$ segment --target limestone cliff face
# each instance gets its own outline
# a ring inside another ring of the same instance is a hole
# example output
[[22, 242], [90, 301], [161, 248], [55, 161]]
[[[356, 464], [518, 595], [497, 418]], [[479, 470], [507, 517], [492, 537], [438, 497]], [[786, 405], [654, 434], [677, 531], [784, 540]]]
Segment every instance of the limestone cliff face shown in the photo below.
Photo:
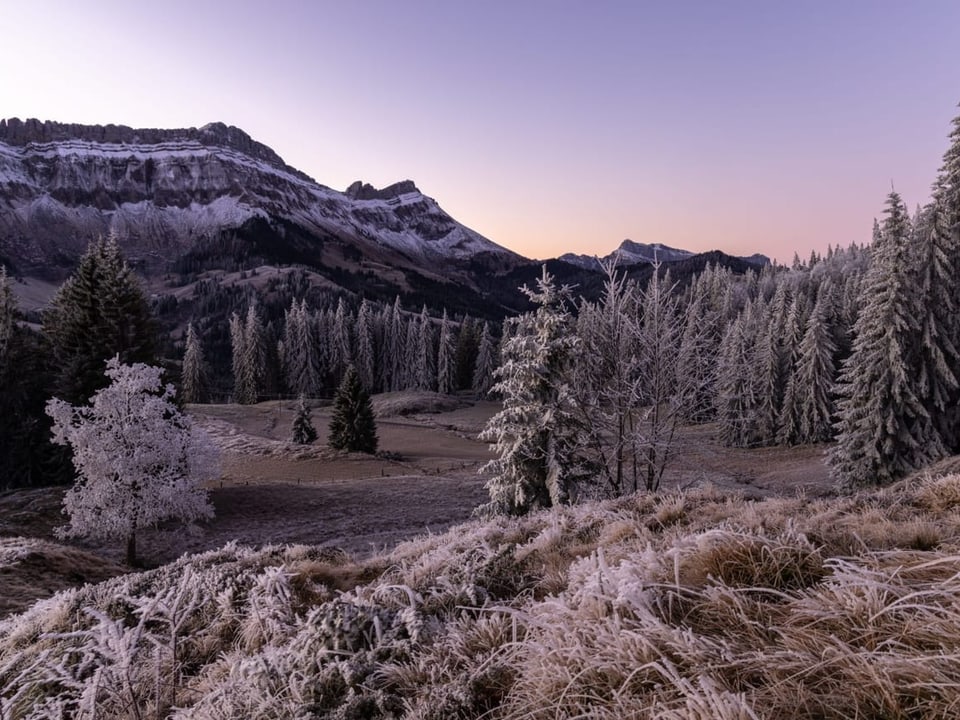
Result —
[[218, 123], [181, 130], [135, 129], [123, 126], [88, 126], [13, 119], [0, 122], [0, 259], [22, 274], [57, 278], [69, 271], [92, 238], [115, 231], [129, 259], [147, 272], [165, 272], [179, 258], [256, 223], [258, 228], [257, 256], [269, 262], [272, 251], [279, 258], [290, 258], [289, 234], [297, 235], [296, 261], [321, 266], [330, 259], [323, 254], [330, 242], [344, 246], [338, 256], [361, 257], [393, 266], [424, 267], [441, 276], [483, 257], [488, 265], [507, 266], [521, 259], [457, 222], [407, 180], [380, 190], [359, 182], [340, 194], [285, 164], [276, 153], [237, 128]]

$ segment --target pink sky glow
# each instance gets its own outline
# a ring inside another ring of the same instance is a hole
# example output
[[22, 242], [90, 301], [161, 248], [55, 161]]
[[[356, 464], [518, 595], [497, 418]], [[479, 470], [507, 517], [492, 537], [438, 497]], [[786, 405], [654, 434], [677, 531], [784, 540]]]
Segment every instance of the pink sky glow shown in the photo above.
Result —
[[911, 207], [926, 202], [960, 98], [960, 4], [954, 0], [809, 2], [587, 2], [567, 0], [508, 2], [388, 1], [231, 3], [173, 0], [161, 4], [108, 0], [41, 0], [0, 6], [4, 40], [0, 45], [0, 116], [150, 127], [190, 127], [218, 120], [240, 127], [323, 184], [341, 190], [358, 178], [380, 187], [408, 177], [458, 219], [498, 243], [536, 259], [570, 252], [605, 254], [626, 238], [700, 251], [718, 248], [733, 254], [764, 253], [783, 261], [834, 245], [866, 242], [892, 183]]

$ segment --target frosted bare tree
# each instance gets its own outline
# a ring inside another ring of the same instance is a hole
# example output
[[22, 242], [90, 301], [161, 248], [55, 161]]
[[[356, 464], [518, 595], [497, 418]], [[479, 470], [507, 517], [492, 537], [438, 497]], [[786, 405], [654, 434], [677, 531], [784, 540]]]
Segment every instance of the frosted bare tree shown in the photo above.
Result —
[[212, 517], [213, 511], [202, 484], [219, 476], [219, 452], [204, 431], [195, 427], [174, 405], [174, 387], [161, 382], [162, 369], [144, 364], [123, 365], [116, 356], [107, 362], [108, 386], [95, 393], [90, 405], [76, 407], [56, 398], [47, 403], [47, 412], [53, 420], [53, 441], [72, 446], [74, 465], [79, 476], [75, 485], [64, 496], [64, 509], [70, 523], [59, 531], [61, 535], [125, 541], [127, 564], [136, 565], [136, 533], [169, 518], [188, 522]]

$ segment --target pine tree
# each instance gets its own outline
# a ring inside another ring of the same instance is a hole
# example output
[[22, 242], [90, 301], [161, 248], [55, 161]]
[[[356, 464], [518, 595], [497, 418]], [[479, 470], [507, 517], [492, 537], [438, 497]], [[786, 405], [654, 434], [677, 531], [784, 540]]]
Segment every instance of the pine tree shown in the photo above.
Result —
[[112, 236], [107, 240], [101, 239], [89, 246], [75, 271], [58, 290], [44, 316], [43, 332], [48, 341], [55, 374], [53, 391], [59, 397], [71, 403], [85, 403], [97, 389], [104, 387], [107, 381], [104, 371], [106, 361], [118, 353], [122, 362], [155, 362], [155, 330], [146, 298], [135, 277], [123, 258], [116, 237]]
[[348, 367], [335, 395], [329, 431], [329, 445], [334, 449], [374, 454], [377, 450], [378, 440], [375, 420], [371, 401], [369, 396], [363, 387], [353, 366]]
[[439, 336], [437, 367], [437, 392], [450, 395], [456, 392], [456, 340], [452, 323], [449, 319], [446, 309], [444, 309]]
[[232, 314], [230, 320], [230, 331], [232, 350], [232, 360], [234, 379], [234, 401], [240, 404], [253, 404], [258, 401], [266, 360], [266, 345], [263, 327], [258, 314], [255, 300], [251, 300], [245, 320], [241, 321], [236, 313]]
[[436, 389], [437, 369], [437, 351], [433, 326], [428, 313], [426, 305], [423, 305], [418, 322], [418, 343], [416, 387], [422, 390], [432, 390]]
[[456, 338], [455, 361], [455, 390], [468, 390], [473, 388], [473, 377], [479, 346], [479, 339], [480, 327], [473, 318], [468, 315], [463, 318]]
[[182, 395], [183, 403], [201, 403], [206, 399], [207, 385], [207, 373], [201, 344], [192, 323], [189, 323], [187, 329], [181, 377]]
[[401, 390], [407, 387], [405, 375], [406, 371], [405, 354], [407, 338], [407, 325], [404, 321], [399, 296], [397, 296], [390, 312], [388, 340], [385, 344], [385, 362], [390, 368], [390, 380], [389, 385], [385, 385], [385, 389], [395, 391]]
[[833, 406], [832, 389], [836, 380], [834, 360], [836, 349], [829, 327], [830, 309], [828, 305], [832, 296], [828, 284], [820, 286], [816, 303], [808, 321], [806, 330], [800, 345], [798, 363], [791, 380], [793, 387], [803, 389], [798, 393], [798, 433], [787, 441], [799, 444], [826, 442], [832, 438], [833, 432], [832, 422]]
[[484, 322], [481, 332], [473, 375], [473, 389], [480, 397], [484, 397], [488, 394], [494, 383], [494, 373], [498, 364], [498, 348], [490, 329], [489, 322]]
[[352, 322], [342, 297], [338, 301], [333, 318], [330, 342], [332, 371], [337, 381], [341, 379], [347, 367], [353, 363], [353, 344], [351, 333]]
[[405, 390], [417, 388], [419, 376], [419, 367], [421, 359], [419, 316], [412, 316], [407, 319], [404, 335], [406, 339], [403, 353], [404, 361], [402, 375], [403, 379], [400, 388]]
[[905, 207], [898, 193], [890, 192], [882, 230], [876, 227], [871, 263], [861, 289], [862, 311], [856, 322], [852, 354], [844, 364], [839, 383], [837, 442], [829, 457], [832, 474], [843, 483], [850, 485], [879, 484], [898, 478], [942, 452], [932, 434], [930, 418], [917, 393], [909, 362], [910, 348], [918, 334], [916, 295], [910, 286], [911, 272], [908, 220]]
[[744, 312], [729, 326], [721, 344], [718, 370], [716, 408], [720, 440], [726, 445], [736, 447], [747, 447], [751, 445], [755, 436], [753, 424], [753, 413], [756, 402], [751, 376], [752, 358], [751, 352], [752, 340], [749, 329], [750, 321], [748, 312]]
[[309, 444], [316, 440], [318, 436], [317, 432], [312, 423], [311, 418], [310, 410], [306, 403], [304, 395], [300, 393], [295, 411], [295, 416], [292, 425], [292, 442], [296, 444]]
[[573, 321], [568, 308], [570, 288], [558, 287], [545, 267], [536, 289], [521, 288], [538, 309], [510, 321], [514, 328], [505, 344], [495, 390], [504, 397], [503, 409], [488, 421], [481, 438], [490, 442], [498, 456], [481, 470], [493, 473], [487, 485], [491, 500], [479, 512], [490, 514], [524, 514], [532, 510], [568, 503], [579, 484], [592, 474], [593, 467], [587, 467], [583, 455], [583, 439], [570, 384], [571, 370], [578, 341], [573, 331]]
[[363, 386], [369, 392], [373, 391], [376, 376], [374, 330], [370, 307], [366, 300], [363, 300], [357, 315], [354, 337], [355, 337], [355, 352], [354, 365]]
[[283, 349], [283, 363], [286, 386], [293, 392], [309, 397], [315, 397], [320, 391], [320, 377], [318, 355], [318, 345], [313, 330], [314, 325], [307, 309], [305, 299], [298, 303], [292, 299], [290, 308], [285, 312], [285, 321], [282, 345]]
[[960, 115], [953, 120], [954, 128], [950, 135], [951, 142], [933, 187], [933, 203], [919, 219], [915, 242], [919, 248], [919, 280], [924, 312], [921, 327], [919, 368], [921, 397], [946, 447], [952, 452], [960, 451], [960, 341], [960, 227]]

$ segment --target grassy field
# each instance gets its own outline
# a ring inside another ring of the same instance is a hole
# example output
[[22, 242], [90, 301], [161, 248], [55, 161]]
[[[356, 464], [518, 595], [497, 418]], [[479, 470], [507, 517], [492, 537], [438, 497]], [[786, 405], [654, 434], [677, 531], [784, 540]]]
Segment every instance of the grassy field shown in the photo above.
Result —
[[[942, 718], [960, 715], [960, 460], [954, 458], [889, 488], [839, 496], [830, 487], [819, 447], [730, 451], [714, 443], [709, 426], [688, 430], [664, 491], [543, 512], [521, 519], [469, 520], [472, 509], [486, 497], [478, 470], [489, 450], [474, 437], [495, 406], [421, 396], [379, 397], [381, 446], [387, 455], [377, 458], [332, 453], [321, 445], [295, 448], [286, 442], [290, 409], [272, 404], [190, 408], [225, 450], [224, 479], [211, 489], [218, 518], [191, 532], [161, 529], [140, 543], [153, 569], [133, 574], [115, 563], [120, 549], [51, 543], [51, 530], [59, 521], [57, 492], [34, 490], [0, 494], [0, 613], [23, 612], [0, 621], [0, 717], [180, 718], [662, 718], [687, 719]], [[322, 433], [329, 411], [316, 407], [313, 419]]]

